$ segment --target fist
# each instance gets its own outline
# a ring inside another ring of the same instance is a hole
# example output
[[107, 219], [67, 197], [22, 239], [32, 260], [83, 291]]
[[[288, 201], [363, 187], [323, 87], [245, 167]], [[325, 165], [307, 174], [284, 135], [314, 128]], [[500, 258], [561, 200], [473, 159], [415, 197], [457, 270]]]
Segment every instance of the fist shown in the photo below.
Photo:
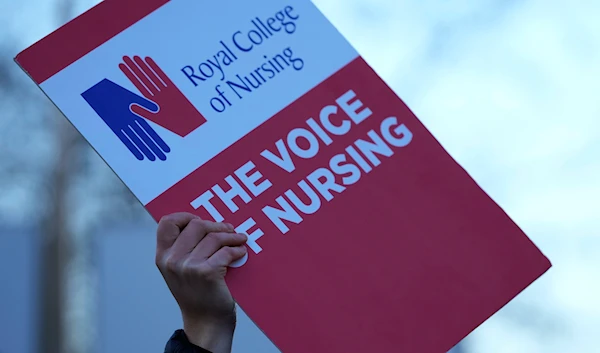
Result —
[[244, 244], [247, 240], [246, 234], [236, 234], [231, 224], [210, 222], [188, 213], [176, 213], [164, 217], [160, 220], [157, 231], [156, 264], [182, 312], [185, 332], [192, 343], [206, 347], [212, 341], [235, 328], [235, 303], [225, 282], [225, 276], [229, 265], [245, 256], [247, 250]]

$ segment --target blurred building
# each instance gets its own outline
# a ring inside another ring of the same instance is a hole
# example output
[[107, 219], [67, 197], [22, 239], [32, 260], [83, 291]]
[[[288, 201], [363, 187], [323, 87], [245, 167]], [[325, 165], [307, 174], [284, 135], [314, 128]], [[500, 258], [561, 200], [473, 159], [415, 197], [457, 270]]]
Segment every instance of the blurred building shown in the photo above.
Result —
[[23, 229], [4, 228], [0, 226], [0, 338], [0, 353], [8, 352], [33, 353], [37, 351], [38, 315], [38, 306], [39, 260], [40, 243], [37, 233]]

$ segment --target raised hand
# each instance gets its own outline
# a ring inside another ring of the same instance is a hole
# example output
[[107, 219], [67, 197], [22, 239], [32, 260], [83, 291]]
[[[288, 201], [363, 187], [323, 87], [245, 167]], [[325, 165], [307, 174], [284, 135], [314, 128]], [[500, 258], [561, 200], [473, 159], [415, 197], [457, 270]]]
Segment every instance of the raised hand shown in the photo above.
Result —
[[185, 333], [191, 342], [214, 353], [229, 353], [236, 322], [235, 303], [225, 281], [225, 277], [229, 265], [245, 256], [247, 251], [244, 244], [247, 240], [247, 235], [235, 233], [233, 226], [229, 224], [210, 222], [188, 213], [176, 213], [164, 217], [160, 220], [157, 231], [156, 263], [182, 312]]
[[142, 106], [133, 106], [131, 111], [183, 137], [184, 137], [207, 121], [150, 57], [143, 58], [136, 56], [132, 59], [125, 55], [122, 60], [125, 61], [118, 66], [121, 70], [142, 94], [146, 98], [158, 104], [160, 108], [158, 112], [148, 111]]
[[154, 103], [137, 95], [109, 80], [104, 79], [83, 93], [82, 96], [138, 160], [146, 158], [154, 162], [157, 158], [161, 160], [166, 160], [166, 153], [170, 152], [170, 148], [147, 122], [139, 116], [133, 113], [130, 107], [135, 106], [143, 107], [147, 112], [157, 112], [160, 108]]

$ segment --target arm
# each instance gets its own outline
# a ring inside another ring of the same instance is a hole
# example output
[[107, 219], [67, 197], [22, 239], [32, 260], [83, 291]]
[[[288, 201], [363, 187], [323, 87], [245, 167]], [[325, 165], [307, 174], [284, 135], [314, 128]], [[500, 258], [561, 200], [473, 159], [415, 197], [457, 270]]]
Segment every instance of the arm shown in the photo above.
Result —
[[188, 213], [179, 213], [164, 217], [159, 223], [157, 234], [157, 242], [156, 263], [163, 277], [181, 310], [183, 321], [183, 330], [176, 331], [167, 344], [164, 353], [230, 353], [236, 323], [235, 304], [225, 282], [225, 275], [230, 264], [246, 255], [246, 235], [235, 233], [231, 224], [208, 222]]

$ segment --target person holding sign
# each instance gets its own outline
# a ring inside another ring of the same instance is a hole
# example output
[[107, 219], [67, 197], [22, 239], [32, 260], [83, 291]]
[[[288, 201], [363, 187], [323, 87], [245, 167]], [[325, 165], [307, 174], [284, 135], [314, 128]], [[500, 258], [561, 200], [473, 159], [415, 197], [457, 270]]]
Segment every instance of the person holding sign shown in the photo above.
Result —
[[224, 279], [229, 265], [245, 256], [247, 250], [244, 245], [247, 240], [246, 234], [237, 234], [231, 224], [211, 222], [189, 213], [175, 213], [164, 217], [160, 220], [157, 231], [156, 264], [181, 310], [184, 329], [176, 331], [166, 345], [165, 353], [207, 353], [231, 353], [232, 340], [236, 322], [235, 303]]

